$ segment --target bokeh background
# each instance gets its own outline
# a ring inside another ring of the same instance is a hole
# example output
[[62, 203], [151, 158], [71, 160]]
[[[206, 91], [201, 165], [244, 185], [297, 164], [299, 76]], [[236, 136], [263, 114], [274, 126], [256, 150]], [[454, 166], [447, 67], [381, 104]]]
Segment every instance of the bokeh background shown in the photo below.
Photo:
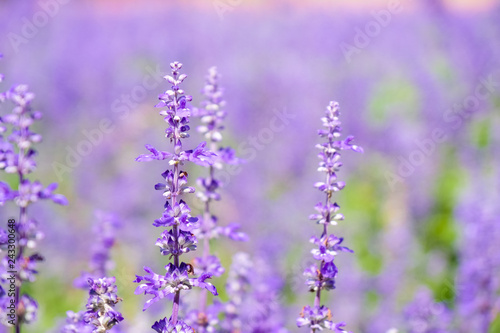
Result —
[[[86, 298], [85, 291], [73, 288], [73, 281], [88, 264], [96, 209], [117, 214], [121, 221], [113, 254], [119, 294], [125, 301], [119, 305], [126, 319], [125, 332], [149, 331], [150, 325], [170, 309], [160, 304], [144, 314], [141, 310], [146, 297], [133, 295], [135, 274], [141, 274], [142, 266], [160, 267], [166, 263], [154, 245], [158, 232], [150, 223], [162, 213], [162, 197], [153, 188], [163, 170], [157, 163], [135, 163], [147, 143], [167, 147], [163, 134], [165, 125], [154, 107], [158, 95], [169, 86], [160, 80], [173, 60], [181, 61], [188, 76], [184, 89], [194, 96], [193, 105], [198, 105], [207, 68], [216, 65], [223, 78], [228, 113], [225, 141], [247, 162], [227, 177], [222, 201], [216, 206], [222, 225], [238, 221], [251, 240], [241, 244], [220, 241], [215, 249], [229, 268], [232, 254], [240, 250], [262, 259], [273, 269], [267, 273], [282, 281], [278, 302], [290, 332], [298, 332], [294, 321], [303, 305], [313, 303], [303, 283], [302, 271], [310, 257], [309, 237], [320, 229], [307, 219], [321, 195], [311, 185], [322, 178], [316, 171], [316, 132], [328, 101], [337, 100], [341, 105], [344, 133], [354, 135], [365, 154], [345, 153], [341, 176], [348, 185], [336, 198], [346, 218], [335, 230], [356, 253], [340, 255], [337, 288], [326, 299], [336, 321], [345, 321], [352, 332], [383, 333], [394, 327], [403, 332], [432, 332], [411, 306], [435, 317], [440, 332], [488, 332], [474, 327], [488, 318], [491, 333], [500, 330], [497, 280], [500, 243], [499, 167], [500, 119], [500, 2], [491, 0], [303, 1], [208, 0], [204, 1], [38, 1], [1, 0], [0, 5], [0, 70], [6, 77], [2, 90], [15, 83], [27, 83], [37, 96], [34, 105], [45, 114], [36, 130], [45, 137], [39, 148], [37, 177], [45, 184], [59, 181], [60, 191], [70, 202], [66, 208], [40, 204], [33, 209], [47, 237], [40, 246], [45, 258], [37, 282], [24, 287], [40, 302], [39, 320], [25, 332], [56, 332], [67, 310], [81, 310]], [[15, 205], [0, 207], [1, 222], [17, 214]], [[194, 132], [188, 144], [195, 145], [202, 139]], [[227, 274], [214, 282], [222, 290]], [[102, 131], [102, 122], [108, 123], [112, 130]], [[272, 122], [278, 122], [280, 130], [272, 130]], [[52, 13], [47, 21], [40, 12]], [[193, 176], [204, 172], [193, 168]]]

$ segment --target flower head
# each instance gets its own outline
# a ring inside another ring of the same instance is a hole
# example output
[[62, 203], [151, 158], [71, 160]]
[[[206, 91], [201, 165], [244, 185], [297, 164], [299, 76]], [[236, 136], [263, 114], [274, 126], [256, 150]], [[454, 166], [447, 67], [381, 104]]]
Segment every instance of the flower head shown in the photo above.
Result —
[[116, 295], [117, 289], [114, 277], [95, 279], [89, 278], [88, 282], [89, 286], [89, 298], [86, 306], [87, 310], [84, 316], [84, 321], [94, 326], [94, 333], [106, 332], [124, 319], [122, 315], [114, 309], [115, 305], [122, 300]]
[[170, 318], [167, 322], [166, 318], [156, 322], [155, 323], [152, 327], [156, 332], [161, 333], [195, 333], [194, 329], [192, 328], [184, 322], [182, 321], [178, 321], [174, 324]]

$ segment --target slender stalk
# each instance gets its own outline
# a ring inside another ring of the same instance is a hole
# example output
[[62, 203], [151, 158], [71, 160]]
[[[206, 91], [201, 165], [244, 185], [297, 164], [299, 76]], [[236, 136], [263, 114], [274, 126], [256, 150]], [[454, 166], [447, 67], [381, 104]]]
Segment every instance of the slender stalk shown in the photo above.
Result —
[[[179, 164], [176, 163], [174, 166], [174, 170], [171, 201], [172, 207], [176, 207], [177, 201], [177, 195], [179, 191]], [[174, 326], [177, 322], [180, 303], [180, 291], [176, 291], [174, 298], [172, 312], [172, 322]], [[173, 229], [174, 241], [174, 245], [175, 249], [179, 249], [179, 237], [178, 226], [174, 224]], [[180, 138], [177, 138], [178, 130], [177, 132], [177, 128], [174, 133], [174, 150], [176, 154], [178, 154], [177, 147], [176, 149], [177, 143], [181, 145]], [[176, 268], [179, 268], [179, 250], [174, 255], [174, 264]], [[177, 105], [178, 101], [177, 90], [174, 95], [174, 108], [176, 114], [177, 112]], [[174, 75], [174, 79], [177, 79], [177, 75]]]
[[[202, 229], [204, 232], [208, 231], [209, 226], [207, 222], [211, 217], [211, 203], [212, 199], [208, 198], [204, 206], [203, 221]], [[201, 313], [206, 313], [208, 291], [204, 288], [201, 292], [199, 302], [200, 302], [199, 307]], [[210, 241], [208, 237], [205, 237], [204, 239], [202, 256], [203, 262], [206, 262], [210, 254]], [[210, 165], [209, 170], [209, 184], [214, 180], [214, 167]], [[210, 150], [213, 151], [217, 151], [217, 144], [211, 141]]]
[[[24, 250], [24, 246], [20, 245], [19, 240], [25, 236], [20, 234], [22, 229], [20, 226], [26, 224], [27, 214], [27, 207], [20, 207], [19, 221], [18, 228], [18, 252], [16, 258], [18, 264], [19, 270], [21, 269], [20, 264], [23, 257]], [[19, 306], [20, 294], [22, 285], [22, 281], [19, 275], [17, 277], [18, 281], [15, 288], [15, 301], [17, 320], [16, 319], [15, 332], [17, 333], [21, 333], [21, 322], [19, 314]], [[19, 148], [18, 165], [22, 165], [26, 152], [24, 148]], [[18, 170], [18, 175], [19, 181], [18, 190], [21, 185], [24, 181], [24, 175], [22, 170]], [[21, 126], [21, 136], [25, 135], [26, 129]], [[21, 114], [20, 118], [23, 119], [25, 115]], [[23, 110], [24, 113], [24, 107]]]

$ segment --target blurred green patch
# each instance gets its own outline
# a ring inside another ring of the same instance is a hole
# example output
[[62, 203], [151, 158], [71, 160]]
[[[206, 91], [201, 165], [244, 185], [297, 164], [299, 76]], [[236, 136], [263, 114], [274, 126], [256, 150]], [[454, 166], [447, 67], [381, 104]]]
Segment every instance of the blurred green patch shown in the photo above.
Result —
[[355, 257], [362, 269], [372, 275], [376, 275], [380, 273], [383, 265], [383, 258], [379, 251], [381, 250], [373, 246], [376, 236], [380, 231], [384, 225], [384, 221], [380, 206], [377, 201], [379, 195], [376, 182], [369, 182], [358, 180], [353, 177], [348, 183], [342, 194], [342, 201], [338, 203], [344, 211], [344, 215], [346, 215], [346, 221], [353, 221], [353, 223], [361, 223], [354, 220], [354, 216], [346, 212], [362, 212], [367, 219], [362, 221], [363, 225], [362, 228], [356, 228], [356, 237], [351, 238], [346, 245], [355, 251]]
[[470, 139], [476, 147], [482, 149], [487, 147], [490, 145], [491, 141], [492, 121], [489, 118], [473, 121], [470, 127]]
[[399, 114], [401, 118], [413, 123], [417, 122], [419, 118], [420, 103], [421, 97], [418, 88], [411, 82], [404, 78], [398, 77], [389, 77], [381, 80], [374, 92], [371, 98], [371, 102], [368, 107], [368, 113], [369, 117], [368, 122], [373, 126], [378, 127], [382, 127], [392, 119], [395, 115]]
[[45, 277], [39, 277], [35, 283], [25, 283], [22, 287], [21, 294], [25, 293], [31, 295], [39, 304], [40, 312], [37, 321], [34, 325], [23, 325], [23, 332], [50, 332], [59, 323], [65, 320], [67, 310], [78, 311], [83, 310], [86, 300], [86, 295], [85, 291], [77, 289], [70, 285], [65, 284], [65, 280], [55, 276]]
[[434, 250], [439, 250], [451, 256], [455, 257], [455, 242], [457, 238], [457, 228], [454, 217], [454, 210], [457, 204], [458, 196], [462, 191], [465, 181], [465, 174], [459, 166], [460, 164], [456, 156], [454, 149], [443, 150], [445, 163], [440, 167], [439, 174], [434, 185], [434, 202], [427, 219], [423, 221], [422, 227], [420, 230], [420, 238], [426, 252]]
[[500, 333], [500, 315], [497, 315], [493, 322], [492, 323], [489, 329], [488, 333]]

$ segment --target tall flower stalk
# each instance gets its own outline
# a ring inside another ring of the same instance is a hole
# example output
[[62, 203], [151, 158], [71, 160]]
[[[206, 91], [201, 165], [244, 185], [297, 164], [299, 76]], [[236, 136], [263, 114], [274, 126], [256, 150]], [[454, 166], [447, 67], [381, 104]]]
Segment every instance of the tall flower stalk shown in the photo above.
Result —
[[94, 246], [91, 252], [91, 258], [88, 272], [84, 272], [74, 281], [74, 285], [79, 288], [89, 290], [89, 297], [86, 306], [87, 311], [81, 311], [77, 313], [68, 310], [66, 324], [61, 328], [61, 333], [101, 333], [110, 331], [116, 325], [124, 320], [122, 314], [114, 309], [115, 305], [122, 299], [117, 296], [117, 288], [115, 284], [115, 277], [108, 277], [109, 270], [112, 268], [113, 262], [110, 258], [110, 252], [115, 242], [116, 230], [120, 224], [118, 218], [113, 214], [101, 212], [96, 212], [97, 221], [94, 227], [95, 241]]
[[188, 276], [194, 273], [192, 265], [181, 261], [180, 256], [196, 249], [197, 239], [192, 231], [199, 228], [200, 224], [197, 218], [191, 216], [190, 208], [182, 198], [183, 194], [194, 193], [195, 189], [188, 185], [188, 173], [180, 168], [188, 161], [203, 166], [213, 165], [215, 154], [206, 149], [206, 142], [200, 143], [194, 150], [183, 150], [183, 140], [189, 137], [189, 122], [191, 113], [186, 104], [193, 98], [185, 94], [180, 85], [188, 75], [178, 73], [183, 65], [178, 62], [170, 63], [172, 73], [164, 78], [171, 84], [171, 88], [159, 96], [160, 103], [155, 106], [164, 109], [160, 112], [168, 126], [165, 132], [165, 136], [173, 145], [173, 152], [160, 151], [149, 145], [145, 146], [152, 154], [140, 155], [136, 161], [168, 160], [169, 168], [162, 175], [166, 183], [155, 184], [155, 190], [162, 190], [166, 200], [162, 217], [154, 221], [153, 226], [165, 228], [156, 244], [160, 249], [161, 254], [169, 257], [173, 261], [164, 267], [167, 272], [163, 275], [156, 274], [150, 267], [143, 267], [148, 274], [144, 276], [137, 276], [136, 283], [140, 283], [136, 290], [136, 294], [142, 293], [154, 296], [145, 303], [144, 310], [154, 303], [170, 294], [174, 294], [172, 313], [169, 319], [165, 318], [155, 323], [152, 328], [158, 332], [195, 332], [192, 328], [179, 318], [180, 296], [181, 290], [188, 290], [195, 286], [208, 290], [217, 296], [216, 288], [206, 280], [211, 277], [211, 273], [203, 273], [195, 279]]
[[[9, 101], [14, 105], [9, 114], [2, 114], [0, 121], [0, 169], [8, 173], [17, 175], [17, 188], [13, 189], [6, 183], [0, 181], [0, 186], [3, 192], [0, 198], [2, 204], [8, 200], [12, 200], [19, 209], [19, 220], [10, 226], [16, 233], [16, 246], [9, 244], [7, 254], [2, 260], [0, 277], [3, 283], [10, 281], [15, 277], [15, 290], [14, 294], [15, 314], [17, 318], [10, 317], [6, 322], [14, 327], [14, 332], [19, 333], [23, 323], [30, 323], [36, 319], [38, 304], [32, 297], [26, 294], [21, 294], [21, 288], [24, 283], [35, 281], [37, 272], [36, 267], [38, 262], [44, 259], [36, 250], [37, 242], [45, 236], [38, 228], [38, 222], [28, 214], [29, 207], [34, 203], [40, 200], [49, 199], [58, 204], [67, 204], [67, 200], [61, 195], [53, 193], [58, 184], [53, 183], [45, 189], [39, 181], [33, 181], [27, 178], [36, 168], [34, 144], [39, 143], [43, 137], [31, 130], [31, 125], [42, 117], [41, 112], [33, 110], [31, 103], [35, 96], [28, 89], [27, 85], [17, 85], [0, 95], [0, 103]], [[7, 299], [8, 295], [4, 295], [1, 304]], [[0, 75], [0, 81], [4, 78]]]
[[313, 236], [310, 242], [318, 246], [311, 251], [313, 258], [319, 262], [307, 268], [304, 272], [310, 292], [315, 292], [314, 305], [304, 307], [297, 321], [297, 327], [308, 326], [311, 333], [325, 329], [331, 330], [338, 333], [345, 333], [344, 323], [335, 324], [331, 320], [331, 310], [326, 306], [321, 304], [321, 293], [335, 288], [335, 279], [338, 271], [334, 261], [335, 256], [340, 252], [353, 252], [346, 247], [342, 246], [343, 238], [339, 238], [329, 231], [328, 227], [344, 220], [344, 216], [338, 212], [340, 207], [337, 203], [332, 201], [332, 194], [345, 188], [345, 182], [337, 180], [337, 173], [342, 165], [340, 159], [342, 150], [351, 150], [362, 153], [362, 148], [352, 144], [353, 137], [349, 136], [345, 139], [341, 139], [341, 125], [339, 107], [338, 102], [330, 102], [326, 110], [325, 116], [321, 118], [324, 127], [318, 131], [318, 135], [327, 141], [315, 146], [321, 151], [318, 155], [320, 160], [318, 171], [324, 173], [326, 180], [322, 182], [317, 182], [314, 186], [325, 194], [325, 200], [315, 206], [317, 213], [310, 216], [310, 220], [314, 220], [322, 226], [322, 232], [320, 237]]
[[[239, 225], [233, 223], [225, 227], [217, 226], [218, 219], [213, 212], [213, 202], [221, 199], [219, 189], [223, 184], [216, 176], [216, 170], [223, 168], [225, 164], [238, 164], [242, 161], [236, 157], [233, 149], [221, 146], [223, 123], [227, 113], [224, 109], [226, 103], [223, 97], [223, 90], [219, 84], [220, 76], [217, 71], [216, 67], [211, 67], [208, 72], [205, 85], [202, 91], [205, 100], [201, 103], [201, 107], [193, 110], [193, 116], [201, 118], [202, 125], [196, 129], [207, 139], [211, 151], [216, 152], [217, 156], [214, 160], [214, 164], [207, 166], [208, 175], [198, 179], [198, 185], [203, 189], [196, 194], [204, 205], [203, 215], [199, 217], [200, 227], [195, 232], [198, 239], [203, 239], [203, 249], [202, 256], [196, 258], [194, 264], [196, 273], [204, 274], [208, 273], [214, 276], [221, 276], [225, 271], [216, 255], [211, 254], [210, 241], [223, 234], [233, 240], [242, 241], [247, 239], [246, 235], [238, 231]], [[207, 332], [212, 321], [208, 320], [207, 313], [207, 295], [208, 291], [204, 288], [201, 292], [197, 314], [197, 320], [192, 324], [197, 332]]]

